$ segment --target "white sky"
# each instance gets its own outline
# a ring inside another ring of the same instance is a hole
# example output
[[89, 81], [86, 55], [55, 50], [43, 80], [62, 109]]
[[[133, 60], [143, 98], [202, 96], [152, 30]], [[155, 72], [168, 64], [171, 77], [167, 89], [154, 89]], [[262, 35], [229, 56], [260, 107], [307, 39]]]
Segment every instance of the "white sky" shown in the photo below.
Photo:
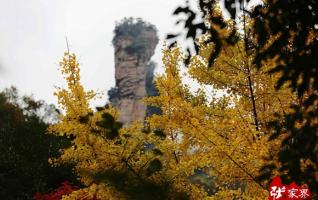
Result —
[[[161, 50], [165, 36], [168, 32], [172, 32], [176, 29], [174, 25], [176, 18], [170, 15], [177, 6], [183, 4], [184, 0], [0, 0], [0, 90], [11, 85], [16, 86], [22, 94], [34, 94], [35, 99], [42, 99], [49, 103], [57, 104], [53, 94], [55, 86], [65, 86], [64, 82], [58, 71], [58, 64], [61, 59], [66, 48], [65, 36], [67, 36], [71, 51], [76, 53], [80, 60], [82, 82], [86, 89], [97, 89], [105, 92], [115, 85], [113, 48], [111, 44], [115, 22], [125, 17], [140, 17], [156, 26], [159, 31], [160, 42], [157, 47], [153, 60], [161, 65]], [[106, 97], [100, 101], [93, 104], [97, 105], [105, 104]]]

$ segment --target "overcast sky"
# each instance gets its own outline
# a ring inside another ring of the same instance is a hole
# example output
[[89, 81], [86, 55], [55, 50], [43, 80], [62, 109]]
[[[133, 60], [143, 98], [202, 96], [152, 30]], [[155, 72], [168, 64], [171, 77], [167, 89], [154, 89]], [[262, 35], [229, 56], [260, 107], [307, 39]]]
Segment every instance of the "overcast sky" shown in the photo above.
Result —
[[[97, 89], [105, 92], [115, 85], [114, 74], [114, 53], [111, 43], [115, 22], [127, 17], [140, 17], [156, 26], [159, 31], [160, 42], [153, 60], [160, 63], [162, 46], [165, 35], [175, 29], [174, 24], [176, 19], [170, 15], [178, 5], [183, 4], [184, 0], [0, 0], [0, 90], [11, 85], [16, 86], [22, 94], [34, 94], [35, 99], [42, 99], [50, 103], [56, 104], [56, 100], [53, 94], [55, 86], [61, 86], [65, 85], [58, 71], [58, 64], [61, 59], [66, 48], [65, 36], [67, 36], [71, 51], [78, 55], [81, 66], [82, 82], [87, 89]], [[106, 98], [93, 104], [102, 104], [106, 102]]]

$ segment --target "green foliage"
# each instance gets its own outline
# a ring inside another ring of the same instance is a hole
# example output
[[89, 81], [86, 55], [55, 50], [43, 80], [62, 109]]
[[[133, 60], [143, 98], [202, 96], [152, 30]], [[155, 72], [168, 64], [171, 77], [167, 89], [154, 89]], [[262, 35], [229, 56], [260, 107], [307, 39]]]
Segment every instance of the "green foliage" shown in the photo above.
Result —
[[152, 33], [157, 34], [157, 30], [155, 26], [142, 20], [141, 18], [133, 19], [135, 18], [124, 18], [122, 21], [116, 24], [114, 31], [113, 45], [115, 45], [118, 41], [119, 40], [123, 38], [128, 38], [132, 39], [132, 43], [125, 47], [125, 49], [124, 49], [128, 54], [133, 55], [138, 55], [138, 57], [144, 56], [142, 55], [146, 53], [146, 51], [151, 48], [152, 43], [158, 44], [158, 39], [156, 36], [155, 38], [145, 37], [146, 36], [142, 33], [148, 32]]
[[[154, 96], [158, 96], [159, 94], [159, 93], [156, 87], [155, 88], [154, 79], [154, 71], [156, 67], [156, 63], [151, 61], [150, 61], [146, 67], [147, 68], [146, 79], [146, 88], [147, 96], [149, 97]], [[148, 105], [147, 106], [146, 116], [150, 116], [154, 114], [159, 114], [161, 113], [161, 109], [158, 109], [160, 108]]]
[[143, 40], [145, 39], [141, 39], [137, 41], [135, 41], [130, 45], [125, 48], [125, 51], [130, 54], [133, 55], [133, 54], [140, 55], [141, 55], [147, 50], [148, 44], [149, 41]]
[[57, 187], [63, 180], [75, 181], [75, 177], [72, 174], [71, 167], [67, 166], [55, 167], [51, 167], [48, 162], [48, 158], [59, 155], [59, 149], [69, 145], [69, 140], [63, 137], [58, 137], [45, 134], [48, 125], [47, 121], [55, 120], [56, 114], [54, 106], [50, 106], [41, 101], [36, 101], [30, 96], [19, 97], [17, 90], [13, 87], [0, 93], [0, 183], [0, 199], [31, 199], [35, 192], [46, 192]]
[[157, 30], [155, 26], [142, 20], [141, 18], [137, 18], [136, 21], [134, 18], [130, 17], [131, 18], [125, 18], [121, 21], [119, 23], [117, 22], [115, 26], [114, 32], [113, 45], [119, 37], [128, 37], [135, 38], [139, 36], [142, 31], [146, 31], [157, 32]]
[[107, 92], [108, 96], [110, 102], [115, 103], [120, 98], [118, 89], [117, 87], [113, 87]]

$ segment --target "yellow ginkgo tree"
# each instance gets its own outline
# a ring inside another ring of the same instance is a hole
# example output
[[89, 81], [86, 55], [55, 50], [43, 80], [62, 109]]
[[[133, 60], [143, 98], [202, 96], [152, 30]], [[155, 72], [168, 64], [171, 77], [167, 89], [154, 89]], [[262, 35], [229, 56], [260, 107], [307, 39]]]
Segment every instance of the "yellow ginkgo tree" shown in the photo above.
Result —
[[218, 98], [213, 97], [209, 99], [205, 92], [205, 86], [192, 95], [187, 85], [183, 84], [180, 69], [182, 61], [182, 54], [179, 48], [165, 49], [163, 55], [163, 61], [165, 68], [165, 74], [156, 78], [156, 85], [159, 91], [160, 95], [156, 97], [150, 97], [145, 101], [152, 105], [160, 107], [163, 115], [154, 115], [147, 120], [153, 129], [161, 129], [165, 134], [165, 140], [159, 144], [166, 158], [164, 167], [176, 181], [189, 186], [189, 193], [193, 193], [193, 187], [200, 187], [200, 184], [195, 184], [189, 177], [197, 175], [198, 170], [203, 171], [206, 177], [213, 178], [213, 187], [217, 189], [206, 197], [209, 187], [207, 193], [196, 191], [195, 198], [228, 199], [238, 198], [247, 199], [265, 199], [268, 194], [267, 182], [263, 182], [258, 179], [261, 175], [260, 171], [264, 165], [272, 164], [279, 165], [276, 155], [282, 138], [269, 142], [268, 123], [275, 119], [275, 115], [291, 112], [289, 105], [297, 100], [296, 95], [286, 87], [276, 90], [275, 85], [280, 75], [269, 75], [268, 71], [272, 66], [270, 62], [264, 64], [260, 71], [253, 64], [253, 51], [247, 52], [242, 38], [233, 46], [223, 46], [219, 56], [212, 66], [208, 66], [208, 58], [215, 49], [212, 43], [206, 44], [204, 39], [210, 35], [204, 35], [201, 40], [199, 54], [192, 57], [188, 66], [188, 72], [190, 76], [204, 86], [209, 85], [215, 90], [226, 92], [225, 96]]
[[[267, 132], [271, 130], [266, 126], [276, 117], [275, 113], [281, 114], [290, 113], [289, 105], [298, 99], [286, 86], [277, 91], [274, 86], [280, 75], [270, 75], [266, 72], [273, 66], [269, 61], [258, 71], [253, 65], [254, 51], [246, 48], [246, 41], [242, 36], [238, 36], [238, 42], [233, 46], [224, 46], [212, 66], [209, 66], [209, 57], [215, 50], [213, 44], [204, 42], [210, 35], [204, 35], [198, 41], [200, 51], [190, 59], [187, 73], [202, 86], [211, 86], [212, 90], [225, 92], [225, 96], [212, 98], [206, 94], [206, 87], [202, 87], [195, 92], [191, 92], [190, 87], [183, 83], [180, 71], [183, 57], [181, 50], [177, 47], [163, 49], [163, 63], [166, 71], [154, 80], [159, 92], [158, 96], [145, 98], [145, 102], [161, 109], [162, 114], [151, 116], [143, 122], [135, 122], [124, 128], [116, 121], [118, 113], [111, 105], [94, 109], [90, 107], [90, 100], [99, 97], [94, 91], [85, 91], [80, 81], [80, 69], [74, 54], [66, 53], [60, 65], [61, 71], [67, 83], [68, 89], [58, 88], [56, 95], [60, 106], [63, 110], [59, 122], [49, 127], [49, 132], [58, 135], [66, 135], [72, 139], [72, 146], [61, 150], [61, 156], [50, 160], [53, 165], [72, 163], [76, 173], [84, 187], [74, 192], [62, 199], [192, 199], [264, 199], [268, 196], [267, 183], [258, 179], [262, 175], [260, 171], [265, 164], [279, 165], [276, 157], [280, 142], [283, 137], [270, 141]], [[226, 35], [231, 30], [219, 30]]]
[[[166, 166], [164, 167], [177, 182], [189, 184], [189, 193], [196, 191], [191, 187], [197, 187], [201, 189], [199, 184], [194, 183], [189, 177], [197, 175], [197, 170], [203, 171], [207, 177], [214, 177], [214, 187], [217, 188], [218, 193], [214, 194], [215, 199], [227, 197], [231, 200], [235, 196], [258, 197], [260, 194], [267, 195], [266, 189], [256, 180], [257, 172], [263, 164], [262, 158], [268, 153], [265, 137], [253, 139], [253, 135], [256, 135], [256, 130], [248, 124], [243, 124], [238, 116], [235, 105], [231, 107], [231, 97], [226, 97], [209, 100], [203, 90], [198, 90], [196, 94], [191, 94], [188, 87], [181, 82], [181, 77], [179, 71], [181, 60], [181, 51], [177, 48], [164, 51], [164, 62], [166, 69], [166, 73], [156, 79], [156, 84], [159, 90], [160, 96], [148, 98], [147, 102], [153, 105], [160, 107], [163, 111], [162, 115], [154, 115], [148, 121], [153, 129], [161, 129], [166, 135], [166, 139], [159, 145], [166, 157]], [[208, 193], [197, 190], [194, 199], [200, 195], [202, 200]], [[193, 66], [196, 61], [191, 62]]]
[[121, 123], [117, 122], [117, 113], [115, 109], [110, 106], [98, 107], [96, 111], [89, 106], [90, 100], [99, 96], [92, 91], [85, 91], [80, 81], [80, 71], [75, 54], [65, 53], [64, 57], [60, 65], [61, 71], [67, 83], [68, 89], [58, 88], [56, 95], [60, 106], [63, 111], [59, 118], [59, 122], [50, 126], [48, 130], [50, 134], [61, 135], [66, 135], [72, 139], [72, 146], [61, 150], [61, 156], [57, 158], [53, 158], [49, 160], [53, 165], [57, 165], [65, 163], [69, 163], [74, 165], [74, 171], [78, 176], [84, 187], [68, 195], [63, 197], [63, 199], [148, 199], [155, 194], [157, 199], [184, 199], [183, 197], [187, 196], [186, 189], [181, 187], [182, 183], [177, 184], [173, 173], [164, 169], [168, 160], [163, 157], [167, 154], [161, 149], [163, 136], [160, 130], [150, 131], [149, 127], [142, 124], [144, 123], [132, 123], [128, 128], [122, 128]]

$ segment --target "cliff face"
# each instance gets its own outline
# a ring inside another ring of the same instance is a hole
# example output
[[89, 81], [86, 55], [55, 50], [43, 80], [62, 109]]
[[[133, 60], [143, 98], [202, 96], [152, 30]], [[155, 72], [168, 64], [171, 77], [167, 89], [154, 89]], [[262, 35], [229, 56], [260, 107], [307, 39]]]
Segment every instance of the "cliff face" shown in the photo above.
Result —
[[126, 125], [135, 120], [142, 120], [146, 117], [147, 106], [142, 101], [143, 98], [147, 96], [146, 81], [147, 80], [152, 77], [154, 68], [150, 61], [151, 58], [154, 53], [155, 48], [158, 42], [157, 31], [153, 26], [140, 20], [125, 19], [121, 24], [117, 24], [115, 31], [115, 35], [113, 40], [113, 44], [115, 49], [115, 73], [116, 87], [109, 91], [109, 100], [119, 111], [119, 120], [125, 125]]

